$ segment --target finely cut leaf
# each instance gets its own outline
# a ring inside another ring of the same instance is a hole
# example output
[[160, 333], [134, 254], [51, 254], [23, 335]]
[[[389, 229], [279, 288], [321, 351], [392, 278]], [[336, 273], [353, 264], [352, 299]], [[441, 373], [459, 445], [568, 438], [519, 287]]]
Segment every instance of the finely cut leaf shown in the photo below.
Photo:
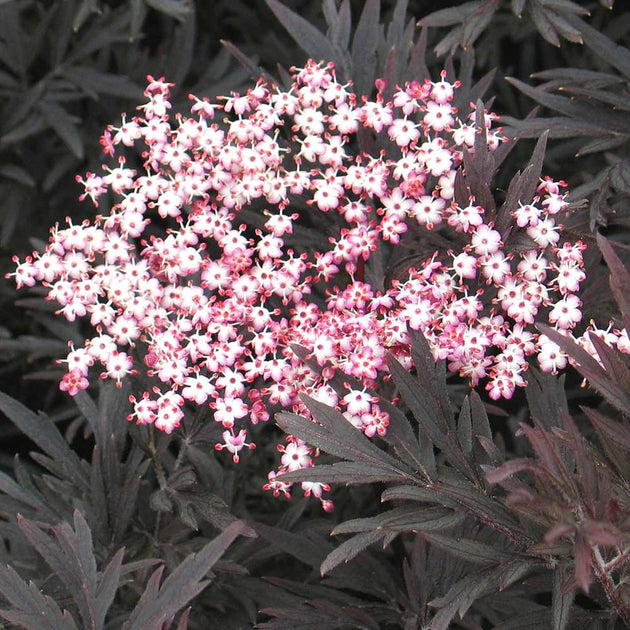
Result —
[[82, 462], [76, 454], [68, 445], [54, 424], [45, 416], [38, 416], [23, 405], [0, 391], [0, 410], [27, 436], [59, 465], [68, 479], [72, 480], [81, 490], [88, 490], [89, 482]]
[[343, 483], [347, 485], [357, 485], [369, 483], [400, 481], [401, 475], [388, 468], [375, 466], [373, 463], [355, 462], [338, 462], [331, 465], [320, 465], [281, 474], [278, 479], [288, 482], [317, 481], [329, 483]]
[[143, 630], [156, 627], [185, 606], [208, 584], [208, 580], [202, 580], [211, 568], [227, 550], [236, 537], [244, 533], [247, 526], [240, 520], [229, 525], [224, 531], [202, 548], [199, 552], [190, 554], [171, 572], [157, 592], [161, 570], [156, 571], [157, 577], [150, 585], [154, 596], [140, 601], [123, 627], [126, 630]]
[[593, 358], [574, 341], [549, 326], [542, 324], [536, 326], [566, 353], [573, 358], [577, 365], [577, 369], [588, 382], [596, 389], [613, 405], [621, 412], [626, 412], [630, 407], [630, 394], [619, 387], [613, 379], [613, 375], [608, 375], [601, 367], [597, 361]]
[[51, 598], [42, 594], [33, 582], [27, 584], [12, 567], [0, 565], [0, 592], [13, 606], [15, 610], [0, 610], [0, 616], [10, 622], [31, 630], [58, 630], [62, 628], [66, 630], [76, 630], [76, 624], [70, 615], [62, 612], [55, 601]]
[[354, 91], [359, 95], [364, 94], [368, 95], [372, 91], [376, 65], [380, 26], [379, 22], [380, 6], [380, 0], [367, 0], [364, 5], [363, 10], [353, 37], [351, 52], [353, 68]]
[[256, 523], [254, 527], [257, 533], [264, 538], [271, 544], [274, 545], [313, 568], [319, 567], [325, 558], [325, 555], [331, 551], [332, 547], [329, 543], [322, 544], [314, 542], [305, 536], [276, 527], [267, 526], [261, 523]]
[[184, 21], [194, 10], [191, 4], [185, 0], [145, 0], [146, 4], [163, 13], [180, 21]]
[[575, 28], [580, 31], [584, 44], [602, 59], [606, 63], [618, 69], [625, 77], [630, 79], [630, 50], [624, 46], [618, 45], [605, 35], [576, 16], [570, 15], [565, 15], [566, 20]]
[[488, 544], [470, 539], [442, 535], [434, 533], [424, 533], [423, 535], [433, 544], [439, 547], [448, 553], [454, 556], [472, 563], [486, 565], [495, 565], [511, 558], [511, 554], [508, 553]]
[[323, 577], [341, 563], [347, 563], [363, 551], [370, 545], [382, 539], [385, 535], [385, 531], [368, 531], [357, 535], [342, 543], [326, 556], [320, 567], [320, 573]]
[[475, 13], [479, 9], [486, 3], [482, 0], [475, 0], [471, 2], [467, 2], [456, 7], [442, 9], [429, 14], [418, 22], [418, 25], [430, 27], [442, 27], [460, 24]]
[[301, 48], [313, 59], [317, 61], [333, 61], [339, 66], [340, 62], [329, 40], [316, 28], [307, 20], [299, 15], [277, 0], [265, 0], [267, 4], [280, 22]]

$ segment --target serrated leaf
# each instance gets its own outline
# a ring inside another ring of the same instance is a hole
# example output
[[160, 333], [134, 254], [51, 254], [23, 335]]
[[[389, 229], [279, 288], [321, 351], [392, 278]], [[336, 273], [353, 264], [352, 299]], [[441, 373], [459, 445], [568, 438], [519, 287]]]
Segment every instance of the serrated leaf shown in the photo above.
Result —
[[347, 50], [351, 32], [352, 24], [350, 2], [349, 0], [343, 0], [339, 6], [338, 12], [334, 9], [335, 1], [331, 0], [323, 3], [324, 8], [329, 5], [332, 9], [329, 14], [331, 18], [327, 18], [330, 29], [330, 36], [331, 42], [342, 50]]
[[363, 551], [370, 545], [384, 538], [385, 532], [381, 531], [368, 531], [356, 535], [342, 543], [326, 556], [320, 567], [320, 573], [323, 577], [341, 563], [347, 563]]
[[630, 50], [623, 46], [617, 44], [604, 34], [591, 26], [576, 16], [568, 14], [564, 16], [571, 25], [580, 31], [584, 44], [589, 48], [606, 63], [618, 69], [626, 78], [630, 78]]
[[630, 191], [630, 161], [621, 159], [623, 160], [616, 163], [609, 171], [609, 180], [611, 185], [619, 192], [628, 194]]
[[142, 99], [143, 89], [137, 85], [130, 79], [123, 75], [102, 72], [92, 66], [78, 64], [63, 66], [62, 72], [64, 76], [87, 92], [104, 95], [131, 99], [140, 101]]
[[557, 32], [548, 16], [550, 12], [546, 11], [535, 2], [529, 2], [528, 6], [530, 10], [532, 18], [537, 30], [544, 39], [552, 45], [556, 47], [560, 47], [560, 41]]
[[478, 599], [489, 594], [503, 589], [527, 575], [536, 565], [530, 561], [523, 561], [519, 560], [509, 562], [500, 566], [481, 570], [466, 576], [451, 586], [445, 596], [433, 600], [428, 605], [441, 608], [433, 619], [431, 625], [431, 630], [447, 630], [451, 627], [450, 623], [457, 613], [462, 618], [473, 603]]
[[0, 391], [0, 410], [27, 436], [45, 452], [49, 454], [58, 464], [68, 479], [72, 480], [81, 490], [88, 490], [89, 482], [82, 463], [78, 456], [68, 445], [55, 425], [45, 416], [38, 416], [32, 412], [20, 403]]
[[121, 548], [116, 553], [107, 565], [100, 578], [96, 592], [95, 611], [95, 615], [101, 625], [104, 623], [106, 615], [113, 601], [120, 583], [122, 564], [125, 549]]
[[[393, 380], [400, 391], [405, 403], [412, 413], [414, 418], [421, 426], [433, 443], [441, 449], [446, 448], [446, 434], [448, 427], [445, 420], [439, 412], [438, 406], [429, 393], [421, 385], [418, 378], [411, 377], [407, 370], [392, 356], [388, 362], [389, 370]], [[425, 375], [421, 368], [417, 368], [419, 373]]]
[[614, 406], [623, 413], [630, 408], [630, 393], [624, 390], [614, 380], [614, 375], [610, 375], [605, 372], [596, 360], [592, 357], [574, 341], [549, 326], [542, 324], [536, 325], [541, 332], [548, 336], [550, 340], [554, 342], [568, 355], [575, 361], [577, 369], [588, 382], [596, 389]]
[[479, 522], [499, 532], [513, 541], [527, 540], [525, 532], [513, 512], [502, 503], [478, 490], [469, 487], [443, 483], [434, 486], [433, 490], [442, 497], [455, 501], [461, 506], [465, 507], [471, 515], [475, 517]]
[[542, 5], [562, 12], [566, 12], [581, 15], [590, 15], [590, 11], [571, 0], [539, 0]]
[[160, 12], [172, 17], [181, 22], [183, 22], [194, 10], [194, 6], [190, 4], [187, 0], [144, 0], [146, 4]]
[[13, 606], [15, 610], [0, 610], [0, 616], [10, 622], [31, 630], [57, 630], [61, 628], [69, 630], [76, 630], [76, 624], [69, 614], [64, 614], [53, 599], [42, 594], [33, 582], [27, 584], [12, 567], [0, 565], [0, 592]]
[[597, 233], [597, 244], [605, 260], [610, 272], [610, 286], [620, 310], [625, 328], [630, 331], [630, 274], [616, 254], [611, 244], [601, 235]]
[[109, 13], [105, 13], [88, 28], [83, 30], [78, 40], [74, 44], [65, 58], [65, 63], [71, 65], [92, 54], [115, 43], [128, 41], [128, 30], [130, 19], [130, 13], [125, 6]]
[[314, 568], [319, 568], [327, 553], [331, 551], [332, 547], [329, 543], [323, 544], [311, 540], [304, 535], [284, 530], [279, 528], [266, 525], [259, 523], [252, 525], [257, 533], [269, 542], [306, 564]]
[[499, 484], [519, 473], [524, 471], [531, 470], [536, 468], [536, 462], [530, 458], [523, 458], [525, 457], [511, 459], [505, 462], [498, 467], [487, 472], [486, 477], [489, 484]]
[[447, 507], [459, 508], [458, 502], [454, 500], [445, 497], [433, 488], [405, 485], [388, 488], [381, 494], [381, 501], [398, 500], [413, 501], [433, 503], [438, 503]]
[[547, 131], [550, 138], [573, 138], [577, 136], [602, 136], [610, 133], [606, 128], [583, 120], [576, 120], [565, 117], [558, 117], [536, 118], [528, 120], [519, 120], [509, 116], [505, 116], [501, 119], [506, 125], [503, 132], [509, 137], [516, 138], [539, 138], [541, 133]]
[[625, 94], [619, 94], [609, 91], [611, 90], [598, 89], [592, 86], [586, 87], [570, 85], [558, 86], [563, 91], [572, 95], [594, 100], [610, 105], [615, 109], [628, 110], [630, 107], [630, 103]]
[[208, 580], [203, 579], [211, 568], [227, 550], [236, 537], [242, 534], [247, 526], [240, 520], [231, 525], [215, 538], [204, 546], [199, 552], [190, 554], [175, 568], [165, 580], [156, 596], [150, 601], [140, 602], [132, 612], [128, 620], [123, 626], [124, 630], [143, 630], [156, 627], [185, 606], [208, 584]]
[[276, 416], [277, 422], [281, 428], [291, 434], [293, 430], [297, 430], [303, 435], [306, 442], [318, 446], [330, 454], [347, 460], [368, 462], [395, 472], [399, 472], [402, 478], [410, 474], [405, 465], [387, 453], [381, 450], [364, 435], [351, 425], [340, 412], [331, 407], [305, 395], [301, 395], [302, 400], [317, 421], [319, 425], [294, 414], [281, 413]]
[[62, 107], [55, 102], [49, 99], [40, 101], [38, 107], [44, 119], [53, 130], [78, 159], [83, 159], [84, 155], [83, 141], [77, 125], [79, 121], [76, 117], [72, 116]]
[[459, 537], [455, 537], [432, 533], [423, 533], [424, 536], [433, 544], [454, 556], [475, 564], [488, 565], [496, 565], [506, 560], [511, 559], [511, 554], [501, 550], [494, 546], [475, 540]]
[[526, 0], [511, 0], [511, 5], [513, 13], [519, 18], [521, 18], [523, 10], [525, 6]]
[[583, 43], [580, 31], [572, 26], [559, 14], [553, 11], [549, 11], [545, 13], [548, 20], [549, 20], [557, 32], [565, 39], [571, 42], [581, 44]]
[[470, 49], [492, 20], [496, 11], [500, 3], [496, 0], [486, 0], [482, 8], [483, 10], [467, 19], [463, 27], [461, 47], [465, 50]]
[[462, 23], [484, 5], [484, 0], [472, 0], [474, 1], [464, 3], [456, 7], [442, 9], [429, 14], [418, 22], [418, 26], [439, 27], [451, 26]]
[[33, 112], [22, 122], [18, 124], [9, 131], [0, 137], [0, 146], [7, 146], [24, 140], [40, 132], [47, 127], [43, 117], [38, 112]]
[[36, 186], [36, 182], [28, 172], [20, 166], [15, 164], [2, 164], [0, 167], [0, 175], [13, 180], [30, 188], [34, 188]]
[[602, 112], [597, 106], [547, 92], [539, 88], [531, 86], [515, 78], [508, 77], [506, 80], [522, 92], [540, 104], [571, 118], [576, 118], [591, 124], [595, 124], [610, 131], [630, 135], [630, 123], [627, 116], [623, 113], [608, 109]]
[[586, 407], [580, 407], [584, 412], [596, 429], [602, 434], [605, 439], [603, 442], [607, 441], [611, 441], [619, 446], [627, 452], [630, 452], [630, 425], [626, 422], [619, 422], [594, 409]]
[[67, 521], [62, 521], [52, 529], [52, 538], [33, 523], [23, 518], [17, 517], [20, 529], [68, 590], [79, 610], [82, 619], [86, 627], [98, 628], [94, 609], [96, 589], [96, 561], [93, 553], [91, 533], [83, 515], [76, 509], [73, 516], [74, 530]]
[[375, 466], [373, 463], [355, 462], [337, 462], [331, 465], [318, 464], [314, 467], [283, 473], [277, 477], [281, 480], [288, 482], [318, 481], [328, 483], [343, 483], [347, 485], [357, 485], [369, 483], [400, 481], [402, 475], [387, 468]]
[[364, 4], [363, 9], [352, 40], [351, 55], [353, 70], [353, 79], [355, 92], [359, 95], [372, 93], [375, 76], [380, 27], [379, 19], [380, 13], [380, 0], [367, 0]]
[[385, 442], [391, 445], [399, 458], [412, 468], [422, 474], [425, 482], [429, 482], [437, 476], [435, 457], [432, 445], [427, 438], [424, 445], [420, 445], [410, 423], [400, 409], [383, 398], [379, 403], [382, 410], [389, 414], [390, 422], [387, 433], [383, 438]]
[[472, 421], [471, 416], [470, 401], [468, 397], [466, 397], [460, 411], [457, 424], [457, 436], [459, 444], [465, 455], [470, 456], [472, 452], [473, 443], [472, 438]]
[[197, 31], [197, 23], [194, 11], [190, 12], [188, 16], [176, 27], [170, 48], [166, 59], [165, 74], [174, 83], [178, 85], [183, 83], [190, 72], [193, 61], [197, 39], [196, 35]]
[[336, 65], [340, 65], [340, 61], [328, 39], [315, 27], [307, 20], [287, 7], [277, 0], [265, 0], [269, 7], [283, 26], [296, 42], [310, 57], [316, 61], [333, 61]]

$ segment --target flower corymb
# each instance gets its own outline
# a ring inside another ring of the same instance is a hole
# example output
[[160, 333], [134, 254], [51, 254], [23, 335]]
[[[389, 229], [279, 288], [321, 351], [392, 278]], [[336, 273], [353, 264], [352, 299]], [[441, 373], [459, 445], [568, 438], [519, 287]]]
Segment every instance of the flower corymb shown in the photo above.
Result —
[[[455, 177], [465, 151], [472, 153], [478, 133], [474, 108], [463, 120], [451, 102], [458, 85], [449, 83], [444, 73], [437, 82], [410, 83], [396, 89], [390, 102], [383, 97], [384, 82], [374, 99], [358, 98], [349, 86], [337, 82], [333, 66], [309, 62], [304, 69], [295, 69], [288, 89], [260, 81], [244, 95], [234, 94], [214, 103], [192, 97], [191, 116], [171, 115], [170, 83], [151, 78], [139, 114], [107, 129], [101, 142], [111, 162], [100, 175], [91, 172], [78, 179], [102, 214], [92, 222], [53, 228], [47, 249], [18, 263], [13, 275], [18, 286], [44, 285], [66, 319], [87, 318], [95, 331], [80, 349], [71, 349], [61, 387], [72, 395], [88, 386], [88, 373], [99, 366], [103, 377], [117, 380], [141, 371], [152, 381], [134, 403], [131, 419], [171, 433], [180, 423], [185, 404], [207, 405], [223, 428], [221, 448], [238, 460], [241, 449], [254, 447], [247, 440], [247, 422], [267, 421], [270, 407], [280, 406], [304, 413], [298, 394], [304, 392], [341, 410], [352, 424], [369, 436], [385, 434], [389, 420], [370, 391], [387, 371], [386, 356], [389, 350], [405, 364], [409, 362], [409, 328], [423, 331], [436, 358], [446, 360], [449, 369], [476, 384], [483, 380], [491, 398], [508, 397], [524, 382], [528, 357], [536, 354], [543, 370], [556, 371], [567, 362], [559, 348], [530, 325], [542, 318], [568, 335], [581, 319], [579, 285], [584, 278], [581, 243], [564, 243], [558, 216], [567, 208], [562, 182], [541, 181], [534, 201], [515, 210], [510, 232], [498, 230], [472, 195], [463, 203], [455, 203]], [[379, 279], [397, 246], [416, 243], [430, 231], [456, 234], [451, 246], [412, 264], [388, 284]], [[282, 451], [282, 471], [311, 465], [311, 450], [292, 440]], [[494, 150], [502, 140], [491, 113], [485, 114], [487, 148]], [[329, 384], [334, 375], [348, 376], [347, 391], [338, 392]], [[527, 246], [509, 250], [505, 239], [519, 232]], [[291, 345], [303, 346], [312, 360], [305, 365]], [[268, 486], [278, 493], [287, 488], [273, 475]], [[142, 168], [129, 168], [133, 155], [142, 155]], [[320, 496], [323, 487], [308, 487], [304, 491]], [[368, 154], [361, 146], [385, 147]]]

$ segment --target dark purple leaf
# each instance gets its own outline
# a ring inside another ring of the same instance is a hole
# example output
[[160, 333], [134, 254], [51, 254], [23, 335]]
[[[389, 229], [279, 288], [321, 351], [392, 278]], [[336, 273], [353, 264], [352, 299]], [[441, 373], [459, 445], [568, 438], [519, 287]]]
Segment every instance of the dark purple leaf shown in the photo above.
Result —
[[20, 403], [0, 391], [0, 410], [27, 436], [54, 460], [61, 467], [65, 476], [83, 490], [88, 490], [89, 482], [82, 462], [76, 454], [68, 445], [55, 425], [44, 415], [39, 416], [35, 414]]
[[266, 0], [267, 4], [283, 26], [296, 42], [310, 57], [316, 61], [332, 61], [340, 66], [340, 62], [329, 40], [316, 28], [307, 20], [277, 0]]
[[591, 569], [591, 551], [586, 542], [583, 538], [578, 537], [574, 547], [575, 559], [574, 571], [575, 579], [578, 585], [583, 591], [584, 593], [588, 594], [593, 577]]
[[435, 11], [419, 21], [417, 25], [431, 27], [442, 27], [455, 25], [463, 22], [486, 4], [483, 0], [476, 0], [459, 5], [456, 7], [448, 8]]
[[567, 582], [569, 579], [567, 572], [562, 566], [557, 566], [553, 573], [552, 602], [552, 630], [565, 630], [570, 619], [573, 602], [575, 595], [575, 588], [567, 588]]
[[576, 16], [566, 14], [566, 18], [569, 23], [580, 31], [584, 44], [602, 59], [607, 64], [609, 64], [618, 69], [626, 78], [630, 78], [630, 50], [624, 46], [618, 45], [603, 33], [592, 27]]
[[323, 577], [337, 566], [342, 563], [347, 563], [363, 551], [370, 545], [380, 540], [385, 536], [385, 532], [376, 530], [360, 533], [345, 541], [328, 554], [322, 563], [320, 569], [320, 573]]
[[[204, 579], [208, 572], [226, 551], [236, 537], [245, 533], [247, 526], [240, 520], [231, 525], [215, 538], [205, 545], [199, 552], [188, 555], [167, 577], [156, 595], [155, 590], [156, 586], [159, 582], [159, 574], [151, 587], [153, 591], [153, 599], [143, 602], [142, 598], [124, 625], [122, 630], [144, 630], [155, 627], [187, 605], [189, 601], [205, 588], [209, 581]], [[158, 573], [159, 569], [153, 574]]]
[[616, 408], [623, 412], [630, 408], [630, 393], [625, 391], [604, 371], [596, 360], [592, 357], [574, 341], [548, 326], [543, 324], [537, 324], [538, 329], [546, 335], [576, 362], [578, 370], [586, 380], [606, 398]]
[[353, 68], [352, 72], [355, 92], [359, 95], [368, 95], [373, 91], [376, 66], [380, 27], [380, 0], [366, 0], [352, 40], [351, 55]]

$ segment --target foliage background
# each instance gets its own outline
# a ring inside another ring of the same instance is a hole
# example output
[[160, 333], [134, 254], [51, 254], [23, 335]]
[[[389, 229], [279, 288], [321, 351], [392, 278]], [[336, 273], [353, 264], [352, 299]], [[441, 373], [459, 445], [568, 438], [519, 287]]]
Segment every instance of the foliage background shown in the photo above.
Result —
[[[381, 508], [381, 494], [388, 484], [368, 483], [335, 488], [336, 513], [327, 516], [306, 501], [287, 503], [261, 492], [279, 430], [267, 427], [256, 437], [260, 448], [237, 468], [215, 457], [201, 433], [166, 439], [125, 423], [125, 391], [96, 387], [75, 403], [59, 392], [55, 359], [65, 354], [67, 340], [81, 338], [80, 325], [61, 322], [39, 298], [17, 294], [9, 280], [0, 283], [1, 408], [9, 419], [0, 423], [1, 560], [0, 591], [6, 600], [0, 613], [10, 627], [35, 627], [31, 610], [44, 609], [50, 627], [183, 627], [242, 628], [427, 628], [626, 627], [630, 613], [626, 579], [630, 434], [625, 417], [630, 384], [623, 359], [611, 353], [603, 370], [575, 354], [583, 374], [571, 369], [564, 378], [531, 377], [532, 386], [497, 410], [473, 395], [465, 400], [451, 388], [459, 414], [444, 414], [444, 425], [431, 428], [409, 398], [404, 412], [447, 473], [455, 467], [441, 441], [454, 432], [476, 478], [463, 485], [488, 512], [475, 513], [470, 503], [439, 492], [432, 496], [389, 490], [394, 514]], [[49, 227], [69, 215], [77, 223], [95, 211], [79, 201], [74, 174], [100, 170], [99, 134], [125, 110], [131, 115], [140, 98], [147, 73], [177, 83], [176, 106], [185, 109], [187, 92], [212, 97], [246, 88], [259, 68], [276, 77], [314, 52], [300, 48], [290, 32], [295, 29], [275, 2], [156, 0], [6, 0], [0, 3], [0, 273], [11, 272], [13, 254], [24, 255], [47, 238]], [[488, 80], [484, 98], [503, 119], [507, 135], [521, 137], [496, 176], [497, 197], [502, 200], [514, 173], [529, 163], [536, 138], [551, 130], [542, 172], [569, 182], [573, 201], [585, 199], [568, 227], [592, 246], [584, 297], [586, 319], [624, 321], [630, 314], [622, 298], [630, 286], [624, 267], [628, 247], [629, 146], [630, 14], [620, 2], [574, 4], [565, 0], [491, 0], [445, 4], [439, 14], [430, 0], [366, 2], [348, 2], [354, 31], [364, 10], [380, 16], [380, 23], [403, 25], [379, 32], [382, 41], [372, 77], [357, 64], [346, 78], [367, 82], [391, 72], [386, 53], [395, 45], [400, 60], [394, 79], [409, 80], [403, 30], [409, 23], [415, 44], [426, 28], [426, 64], [434, 79], [445, 64]], [[527, 457], [530, 464], [521, 480], [541, 501], [529, 512], [509, 497], [519, 489], [495, 472], [504, 489], [481, 481], [488, 471]], [[285, 3], [334, 42], [336, 1]], [[620, 548], [618, 564], [605, 575], [585, 559], [590, 544]], [[527, 548], [493, 537], [492, 519], [534, 543]], [[569, 516], [586, 505], [600, 530], [587, 532]], [[434, 401], [447, 391], [438, 372], [433, 385], [409, 383]], [[571, 522], [573, 544], [544, 536], [551, 527]], [[595, 243], [598, 230], [614, 243], [604, 263]], [[333, 434], [339, 426], [320, 408], [316, 416]], [[300, 421], [288, 417], [278, 423], [299, 435]], [[466, 417], [479, 442], [466, 448]], [[552, 490], [562, 477], [572, 480], [572, 492]], [[518, 428], [533, 415], [540, 421], [529, 430]], [[608, 288], [609, 267], [614, 273], [616, 293]], [[416, 367], [422, 358], [422, 340], [418, 340]], [[45, 411], [48, 421], [26, 410]], [[593, 386], [579, 387], [584, 376]]]

